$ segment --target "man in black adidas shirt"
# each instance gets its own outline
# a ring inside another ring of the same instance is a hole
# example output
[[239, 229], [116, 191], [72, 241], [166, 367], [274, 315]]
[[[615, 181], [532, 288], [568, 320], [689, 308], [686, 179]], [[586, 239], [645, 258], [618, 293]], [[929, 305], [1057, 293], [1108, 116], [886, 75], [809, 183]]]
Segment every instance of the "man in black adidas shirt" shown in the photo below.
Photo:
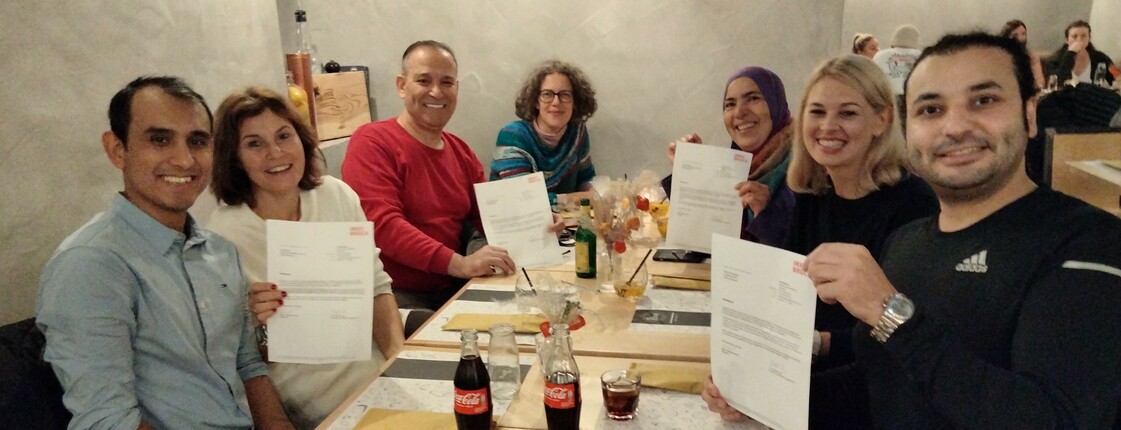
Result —
[[[941, 429], [945, 428], [1012, 429], [1051, 428], [1103, 429], [1118, 425], [1121, 382], [1121, 219], [1054, 191], [1037, 188], [1025, 173], [1024, 152], [1028, 137], [1035, 134], [1035, 93], [1028, 54], [1011, 40], [977, 33], [947, 36], [923, 52], [906, 83], [903, 114], [909, 159], [915, 172], [929, 183], [940, 199], [941, 214], [900, 227], [888, 241], [880, 266], [862, 246], [843, 244], [822, 244], [807, 257], [805, 266], [823, 301], [840, 303], [861, 322], [854, 331], [855, 365], [815, 377], [811, 384], [811, 428]], [[711, 384], [703, 395], [710, 408], [729, 420], [743, 417], [726, 405]]]
[[[916, 173], [928, 182], [940, 199], [941, 214], [900, 228], [890, 239], [880, 266], [863, 248], [840, 244], [823, 245], [807, 256], [806, 267], [823, 300], [840, 302], [862, 322], [853, 335], [859, 370], [867, 387], [872, 427], [894, 429], [995, 428], [1108, 428], [1116, 422], [1121, 390], [1121, 219], [1054, 191], [1037, 188], [1025, 173], [1024, 152], [1028, 138], [1035, 133], [1035, 93], [1027, 53], [1006, 39], [982, 34], [948, 35], [921, 55], [906, 84], [904, 112], [908, 154]], [[838, 424], [834, 414], [858, 409], [837, 408], [852, 396], [836, 396], [844, 382], [816, 385], [811, 421], [824, 427]], [[846, 426], [858, 424], [849, 415]]]

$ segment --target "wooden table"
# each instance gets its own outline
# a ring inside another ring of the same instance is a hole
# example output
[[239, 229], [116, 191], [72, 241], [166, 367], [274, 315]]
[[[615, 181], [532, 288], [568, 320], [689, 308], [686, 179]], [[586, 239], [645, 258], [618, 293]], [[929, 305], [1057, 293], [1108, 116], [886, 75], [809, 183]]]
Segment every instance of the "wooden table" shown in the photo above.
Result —
[[[459, 358], [459, 349], [418, 347], [407, 345], [398, 355], [390, 359], [378, 374], [363, 385], [363, 389], [353, 394], [316, 428], [323, 430], [353, 429], [370, 409], [385, 409], [445, 413], [453, 413], [454, 375]], [[523, 369], [523, 381], [528, 378], [531, 366], [536, 360], [536, 354], [521, 354], [520, 359]], [[495, 420], [505, 412], [512, 399], [493, 399]]]
[[[650, 358], [697, 362], [708, 362], [710, 354], [708, 331], [689, 332], [670, 328], [664, 331], [646, 327], [642, 330], [632, 330], [632, 323], [637, 307], [643, 307], [660, 297], [693, 295], [707, 308], [708, 292], [677, 290], [662, 292], [660, 287], [650, 290], [647, 296], [636, 303], [619, 297], [612, 293], [601, 293], [595, 281], [576, 278], [572, 272], [549, 272], [556, 280], [571, 282], [577, 286], [587, 322], [586, 326], [572, 333], [573, 347], [577, 354], [594, 356]], [[458, 332], [442, 331], [441, 326], [458, 313], [520, 313], [513, 301], [515, 276], [473, 279], [439, 310], [406, 341], [406, 345], [452, 348], [459, 348]], [[464, 299], [465, 293], [479, 293], [483, 290], [498, 291], [505, 288], [506, 301], [476, 302]], [[536, 351], [531, 335], [517, 335], [520, 351], [527, 352]], [[661, 273], [693, 273], [702, 269], [696, 267], [667, 270]], [[480, 333], [480, 345], [484, 348], [489, 339], [487, 333]], [[671, 265], [688, 265], [684, 263], [664, 263]]]
[[[708, 411], [707, 406], [698, 394], [684, 393], [645, 387], [641, 388], [636, 418], [630, 421], [613, 421], [606, 418], [599, 378], [607, 370], [628, 368], [631, 363], [635, 362], [707, 369], [708, 363], [684, 363], [661, 360], [647, 360], [624, 358], [592, 357], [576, 355], [576, 361], [579, 368], [582, 398], [580, 429], [710, 429], [714, 428], [731, 429], [767, 429], [763, 425], [749, 421], [734, 423], [723, 422], [719, 415]], [[523, 383], [521, 389], [498, 422], [500, 429], [527, 429], [546, 430], [543, 399], [544, 379], [538, 363], [533, 365]]]
[[[1068, 165], [1097, 179], [1090, 182], [1083, 182], [1084, 188], [1072, 194], [1092, 204], [1121, 217], [1121, 169], [1106, 164], [1105, 161], [1111, 161], [1115, 163], [1121, 162], [1121, 160], [1084, 160], [1082, 161], [1067, 161]], [[1069, 192], [1067, 189], [1062, 191]]]
[[[710, 350], [708, 327], [663, 327], [643, 322], [633, 323], [637, 312], [676, 312], [699, 314], [707, 312], [708, 292], [696, 291], [652, 289], [637, 302], [620, 298], [612, 293], [600, 293], [597, 281], [576, 278], [570, 267], [533, 270], [576, 285], [588, 324], [572, 333], [572, 341], [581, 375], [583, 399], [581, 428], [619, 428], [636, 429], [683, 425], [687, 428], [713, 428], [721, 425], [719, 416], [707, 411], [699, 395], [644, 389], [640, 402], [638, 419], [627, 422], [609, 422], [604, 416], [598, 378], [605, 370], [627, 366], [635, 360], [707, 368]], [[474, 278], [407, 340], [404, 350], [385, 364], [381, 373], [370, 380], [363, 390], [355, 393], [326, 419], [319, 429], [352, 429], [370, 408], [451, 413], [454, 371], [459, 352], [459, 333], [441, 330], [440, 326], [456, 312], [519, 313], [513, 298], [515, 276]], [[522, 387], [513, 400], [495, 401], [495, 418], [503, 429], [544, 429], [543, 380], [533, 342], [522, 334], [518, 339], [524, 375]], [[650, 272], [657, 275], [709, 279], [709, 264], [662, 263], [650, 261]], [[484, 351], [489, 341], [488, 333], [480, 333], [479, 345]], [[421, 377], [408, 377], [408, 373], [424, 369], [428, 373]], [[724, 428], [763, 428], [742, 424]], [[513, 412], [505, 416], [508, 406]]]

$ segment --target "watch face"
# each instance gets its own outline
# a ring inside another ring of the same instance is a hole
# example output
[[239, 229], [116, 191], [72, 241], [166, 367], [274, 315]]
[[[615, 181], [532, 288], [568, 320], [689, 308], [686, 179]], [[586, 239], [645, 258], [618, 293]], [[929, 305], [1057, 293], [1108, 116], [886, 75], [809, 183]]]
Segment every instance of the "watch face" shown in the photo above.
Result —
[[892, 296], [888, 303], [887, 310], [905, 320], [910, 318], [913, 314], [915, 309], [912, 301], [901, 293], [897, 293]]

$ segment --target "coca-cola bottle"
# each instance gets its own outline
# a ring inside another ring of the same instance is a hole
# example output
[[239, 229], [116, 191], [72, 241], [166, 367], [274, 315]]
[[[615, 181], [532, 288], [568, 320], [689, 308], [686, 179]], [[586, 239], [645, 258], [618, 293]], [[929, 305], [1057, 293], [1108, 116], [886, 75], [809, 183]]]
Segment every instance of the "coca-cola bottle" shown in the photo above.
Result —
[[461, 357], [454, 380], [455, 397], [454, 404], [454, 410], [458, 430], [490, 430], [493, 412], [489, 375], [479, 353], [477, 342], [478, 337], [476, 329], [466, 329], [461, 332]]
[[560, 323], [551, 326], [551, 331], [555, 348], [551, 359], [545, 366], [545, 384], [544, 401], [547, 424], [549, 430], [577, 430], [579, 426], [579, 420], [582, 401], [579, 377], [579, 371], [572, 353], [568, 324]]

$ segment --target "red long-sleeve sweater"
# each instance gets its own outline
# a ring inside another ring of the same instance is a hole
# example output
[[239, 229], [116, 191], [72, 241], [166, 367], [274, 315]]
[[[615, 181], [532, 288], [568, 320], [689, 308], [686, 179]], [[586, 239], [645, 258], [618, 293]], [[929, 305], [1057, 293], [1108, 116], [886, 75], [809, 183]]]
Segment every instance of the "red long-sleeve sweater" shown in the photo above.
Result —
[[447, 132], [442, 133], [444, 148], [436, 151], [410, 136], [394, 117], [362, 126], [352, 135], [341, 168], [342, 178], [358, 195], [367, 218], [373, 222], [386, 271], [393, 279], [393, 288], [418, 291], [438, 291], [456, 287], [460, 283], [446, 273], [452, 254], [461, 248], [460, 235], [464, 220], [468, 219], [478, 227], [480, 223], [473, 184], [486, 181], [481, 164], [469, 146], [461, 139]]

